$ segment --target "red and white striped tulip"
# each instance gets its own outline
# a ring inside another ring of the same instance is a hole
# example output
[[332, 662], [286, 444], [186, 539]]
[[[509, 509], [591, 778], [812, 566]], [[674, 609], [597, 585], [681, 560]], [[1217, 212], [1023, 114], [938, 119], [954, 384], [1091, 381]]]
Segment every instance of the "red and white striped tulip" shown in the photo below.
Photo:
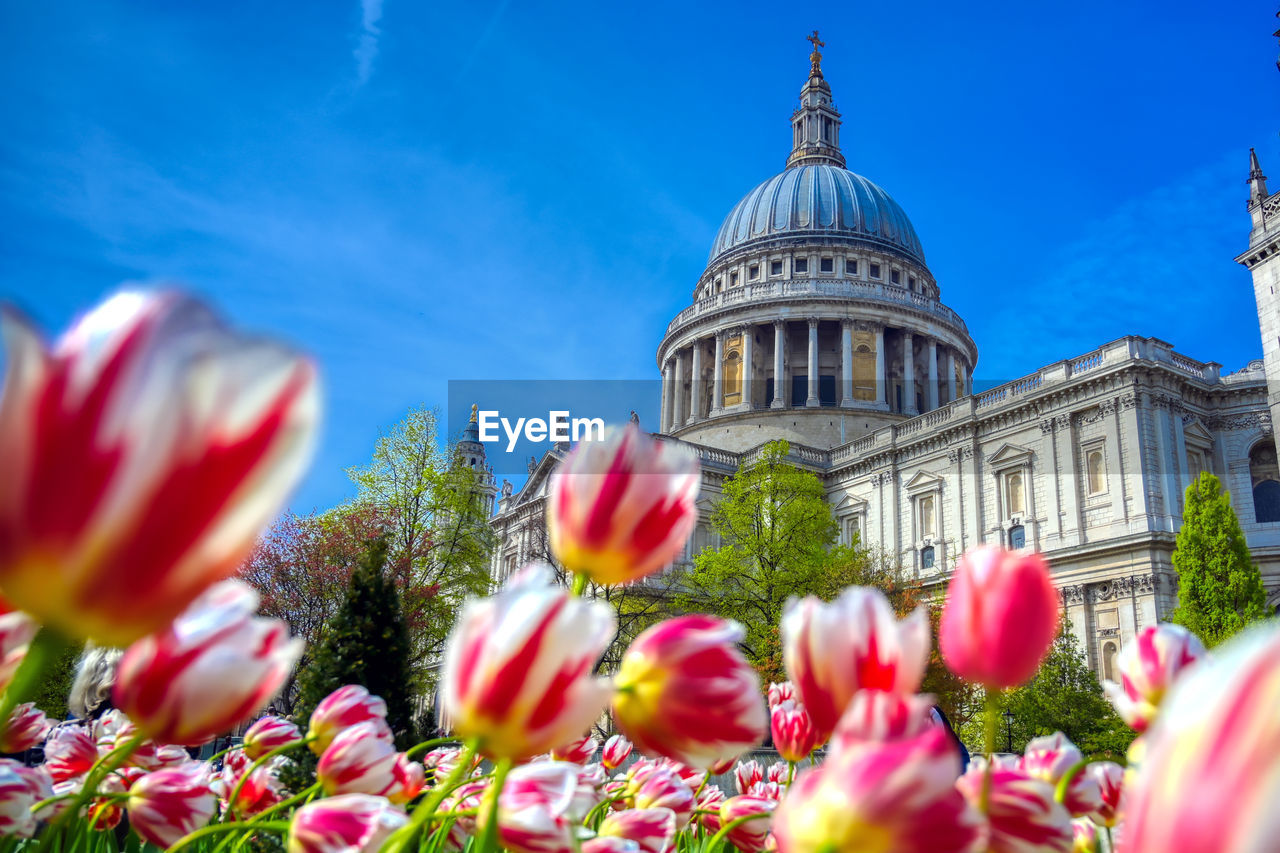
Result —
[[290, 828], [287, 845], [288, 853], [376, 853], [393, 832], [407, 823], [408, 817], [382, 797], [363, 794], [345, 794], [340, 796], [322, 799], [303, 806], [295, 813]]
[[445, 840], [445, 848], [455, 853], [460, 853], [466, 846], [468, 839], [476, 833], [476, 816], [483, 803], [483, 797], [489, 786], [487, 781], [465, 782], [449, 793], [441, 804], [439, 811], [443, 814], [453, 814], [454, 818]]
[[946, 665], [958, 676], [996, 691], [1017, 686], [1031, 679], [1048, 653], [1057, 633], [1060, 603], [1046, 562], [1039, 554], [1008, 550], [992, 544], [971, 549], [959, 559], [951, 580], [939, 626], [939, 646]]
[[254, 722], [244, 734], [243, 747], [245, 754], [252, 759], [258, 759], [275, 749], [300, 740], [302, 736], [297, 726], [292, 722], [274, 715], [267, 715]]
[[1115, 762], [1107, 761], [1091, 762], [1084, 771], [1098, 786], [1101, 804], [1089, 817], [1097, 823], [1113, 829], [1123, 817], [1121, 806], [1126, 774], [1125, 768]]
[[311, 739], [310, 748], [317, 755], [321, 755], [340, 731], [355, 725], [369, 721], [376, 726], [380, 738], [389, 741], [393, 740], [393, 734], [386, 722], [387, 706], [382, 698], [371, 694], [365, 687], [358, 685], [346, 685], [334, 691], [318, 703], [309, 720], [308, 735]]
[[[223, 802], [227, 811], [242, 817], [255, 815], [279, 803], [282, 799], [283, 785], [277, 775], [277, 764], [270, 762], [253, 767], [254, 762], [240, 751], [230, 753], [225, 757], [221, 775], [211, 783], [211, 787]], [[239, 787], [235, 802], [229, 800]]]
[[340, 731], [319, 759], [316, 769], [316, 778], [327, 795], [358, 793], [386, 796], [396, 787], [396, 774], [397, 754], [394, 745], [380, 738], [376, 726], [368, 721]]
[[744, 795], [740, 795], [727, 799], [719, 808], [719, 820], [722, 826], [744, 818], [750, 818], [725, 832], [727, 840], [744, 853], [762, 853], [766, 848], [770, 833], [773, 813], [777, 805], [775, 800]]
[[12, 610], [5, 599], [0, 598], [0, 693], [7, 688], [26, 654], [29, 644], [39, 629], [39, 625], [27, 614], [20, 611]]
[[11, 713], [7, 724], [0, 733], [0, 753], [16, 753], [23, 752], [42, 743], [52, 728], [52, 724], [46, 715], [31, 702], [18, 704]]
[[1104, 853], [1100, 836], [1097, 825], [1091, 820], [1087, 818], [1077, 818], [1072, 821], [1073, 838], [1072, 853]]
[[88, 772], [100, 756], [96, 742], [87, 728], [75, 724], [60, 726], [54, 729], [47, 738], [44, 750], [46, 766], [54, 783], [63, 782], [77, 778]]
[[680, 444], [650, 440], [634, 425], [611, 429], [602, 441], [580, 441], [551, 476], [547, 523], [551, 551], [563, 566], [600, 584], [619, 585], [653, 574], [672, 562], [681, 552], [697, 521], [696, 501], [700, 486], [698, 457]]
[[1177, 850], [1181, 853], [1246, 853], [1276, 849], [1280, 793], [1280, 627], [1273, 619], [1214, 649], [1214, 655], [1181, 678], [1162, 704], [1160, 713], [1145, 738], [1145, 754], [1124, 803], [1123, 850], [1128, 853]]
[[769, 725], [757, 675], [736, 646], [746, 634], [740, 625], [698, 613], [666, 620], [642, 632], [626, 651], [614, 681], [617, 690], [613, 702], [613, 713], [620, 729], [643, 753], [668, 757], [700, 770], [760, 745]]
[[666, 853], [672, 846], [676, 831], [676, 815], [671, 809], [663, 807], [653, 807], [641, 809], [629, 809], [612, 813], [605, 817], [598, 830], [599, 836], [609, 836], [629, 839], [635, 842], [643, 853]]
[[770, 709], [776, 707], [784, 702], [789, 701], [797, 702], [800, 701], [793, 684], [789, 681], [770, 683], [767, 693], [767, 702]]
[[808, 757], [817, 745], [818, 733], [809, 714], [803, 705], [792, 701], [787, 701], [772, 708], [770, 720], [771, 732], [774, 745], [780, 756], [786, 761], [798, 762]]
[[707, 785], [697, 793], [695, 803], [695, 815], [693, 819], [706, 833], [713, 834], [720, 830], [719, 811], [720, 807], [726, 799], [726, 794], [718, 787], [714, 785]]
[[859, 690], [880, 690], [909, 696], [918, 689], [924, 674], [930, 647], [930, 630], [926, 612], [922, 606], [900, 622], [882, 592], [871, 588], [850, 586], [831, 604], [812, 597], [788, 602], [781, 623], [784, 663], [791, 680], [818, 730], [819, 744], [828, 740], [844, 710]]
[[634, 840], [613, 836], [598, 836], [582, 842], [580, 849], [583, 853], [642, 853], [641, 847]]
[[[35, 801], [39, 802], [54, 796], [53, 781], [46, 767], [42, 765], [30, 767], [11, 759], [0, 759], [0, 765], [16, 772], [27, 784]], [[42, 810], [36, 815], [40, 820], [49, 815]]]
[[551, 750], [551, 759], [582, 765], [589, 763], [598, 747], [598, 741], [592, 736], [588, 735]]
[[165, 627], [209, 586], [233, 574], [304, 471], [317, 426], [319, 408], [315, 366], [266, 339], [233, 333], [204, 305], [180, 293], [121, 292], [78, 320], [51, 348], [12, 310], [0, 314], [8, 356], [0, 410], [0, 586], [14, 605], [65, 634], [122, 647]]
[[[498, 797], [498, 833], [502, 845], [515, 853], [569, 853], [574, 850], [580, 828], [578, 822], [585, 816], [577, 810], [578, 766], [565, 762], [545, 761], [519, 766], [509, 773]], [[483, 828], [488, 809], [482, 806], [478, 827]]]
[[[1052, 735], [1035, 738], [1028, 743], [1018, 763], [1019, 768], [1032, 777], [1042, 779], [1055, 789], [1066, 774], [1076, 768], [1083, 760], [1083, 754], [1061, 731]], [[1068, 785], [1063, 803], [1073, 817], [1088, 815], [1102, 806], [1101, 791], [1095, 778], [1085, 772], [1087, 766], [1079, 768]]]
[[16, 836], [22, 838], [29, 838], [33, 836], [37, 825], [32, 809], [37, 801], [27, 780], [13, 769], [7, 766], [0, 766], [0, 836]]
[[[1021, 769], [998, 763], [992, 767], [990, 792], [987, 807], [989, 853], [1070, 853], [1073, 841], [1071, 816], [1065, 807], [1054, 799], [1054, 788], [1043, 780], [1029, 775]], [[969, 770], [956, 782], [956, 786], [974, 807], [980, 806], [986, 770], [986, 759], [976, 758], [971, 762]]]
[[758, 798], [780, 801], [786, 789], [785, 780], [779, 781], [768, 779], [754, 784], [748, 790], [745, 795]]
[[853, 744], [833, 755], [823, 765], [802, 771], [775, 812], [773, 828], [780, 853], [818, 853], [833, 850], [855, 850], [875, 853], [970, 853], [983, 840], [982, 820], [954, 787], [957, 752], [943, 731], [931, 728], [915, 738], [880, 743], [868, 742]]
[[278, 693], [302, 653], [303, 641], [290, 638], [285, 621], [255, 616], [259, 594], [241, 580], [223, 581], [206, 592], [162, 632], [143, 638], [128, 648], [120, 661], [112, 701], [150, 738], [165, 743], [195, 746], [253, 717]]
[[1104, 681], [1104, 691], [1122, 719], [1137, 732], [1144, 732], [1150, 726], [1166, 694], [1185, 669], [1205, 657], [1206, 651], [1199, 638], [1181, 626], [1163, 623], [1142, 628], [1133, 642], [1123, 647], [1117, 662], [1121, 682]]
[[644, 775], [632, 798], [636, 809], [648, 809], [663, 808], [670, 809], [675, 815], [677, 827], [681, 829], [688, 825], [695, 805], [694, 790], [670, 767], [659, 767]]
[[405, 805], [417, 797], [426, 788], [426, 781], [425, 770], [422, 764], [411, 760], [405, 753], [397, 753], [393, 773], [393, 785], [391, 790], [387, 795], [392, 802], [398, 805]]
[[490, 757], [521, 759], [547, 752], [578, 737], [596, 721], [609, 700], [609, 681], [593, 675], [594, 664], [613, 638], [615, 619], [612, 608], [602, 602], [574, 597], [553, 583], [550, 566], [533, 565], [516, 574], [494, 597], [468, 602], [447, 641], [441, 686], [444, 714], [452, 723], [455, 737], [479, 740], [481, 752]]
[[158, 770], [144, 775], [130, 787], [127, 808], [130, 824], [144, 840], [163, 848], [171, 846], [184, 836], [207, 824], [215, 811], [215, 798], [209, 786], [209, 769], [206, 764], [193, 762], [182, 766]]
[[602, 753], [602, 762], [605, 768], [610, 771], [615, 770], [623, 764], [630, 755], [633, 749], [631, 742], [623, 735], [615, 734], [606, 741]]
[[147, 770], [159, 769], [161, 765], [159, 754], [159, 744], [152, 740], [144, 740], [137, 744], [133, 744], [139, 728], [121, 711], [113, 708], [93, 722], [93, 731], [97, 739], [97, 746], [99, 754], [105, 754], [122, 747], [132, 744], [132, 750], [126, 759], [126, 765]]
[[765, 776], [765, 771], [762, 765], [754, 759], [739, 761], [734, 768], [735, 784], [738, 794], [744, 794], [748, 791], [757, 783], [763, 780]]
[[860, 690], [854, 696], [841, 717], [831, 739], [831, 750], [837, 750], [850, 743], [895, 740], [915, 737], [932, 726], [931, 713], [933, 702], [931, 697], [918, 695], [905, 696], [878, 690]]

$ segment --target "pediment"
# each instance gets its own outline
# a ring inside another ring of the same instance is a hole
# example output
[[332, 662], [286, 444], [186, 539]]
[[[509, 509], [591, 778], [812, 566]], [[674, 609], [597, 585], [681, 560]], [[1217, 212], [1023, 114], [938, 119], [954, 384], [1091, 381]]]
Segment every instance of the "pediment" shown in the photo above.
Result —
[[1004, 443], [995, 453], [988, 457], [988, 465], [995, 469], [1012, 467], [1029, 463], [1033, 455], [1033, 451], [1027, 448], [1009, 443]]
[[840, 501], [835, 505], [834, 509], [837, 515], [853, 514], [866, 511], [868, 507], [868, 503], [866, 500], [849, 493], [845, 493]]
[[911, 493], [933, 490], [940, 488], [943, 482], [942, 478], [935, 474], [925, 471], [919, 471], [904, 484], [904, 488]]
[[1212, 446], [1213, 442], [1213, 436], [1203, 425], [1197, 418], [1184, 426], [1184, 432], [1185, 440], [1192, 443], [1206, 447]]

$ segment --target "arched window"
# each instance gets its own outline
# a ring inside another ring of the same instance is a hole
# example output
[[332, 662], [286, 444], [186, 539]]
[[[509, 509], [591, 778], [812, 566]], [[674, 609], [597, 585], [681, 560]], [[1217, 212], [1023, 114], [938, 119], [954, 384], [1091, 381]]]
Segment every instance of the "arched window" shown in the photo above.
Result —
[[1009, 529], [1009, 547], [1013, 549], [1020, 549], [1025, 547], [1025, 528], [1021, 525], [1015, 525]]
[[736, 352], [732, 352], [724, 358], [723, 391], [724, 398], [722, 404], [727, 406], [741, 402], [742, 380], [742, 357]]
[[1277, 466], [1276, 450], [1269, 439], [1254, 448], [1250, 453], [1250, 469], [1256, 522], [1263, 523], [1280, 521], [1280, 470]]
[[1115, 661], [1118, 651], [1117, 645], [1113, 642], [1104, 643], [1102, 656], [1103, 662], [1103, 676], [1105, 680], [1114, 681], [1115, 665]]
[[1106, 477], [1104, 456], [1101, 448], [1088, 451], [1086, 458], [1088, 487], [1088, 494], [1093, 495], [1100, 494], [1106, 490]]
[[936, 528], [935, 517], [935, 503], [933, 495], [925, 495], [919, 499], [918, 509], [919, 513], [919, 529], [921, 538], [934, 536]]
[[1025, 491], [1022, 471], [1015, 471], [1007, 475], [1006, 480], [1007, 506], [1007, 516], [1014, 516], [1025, 512]]

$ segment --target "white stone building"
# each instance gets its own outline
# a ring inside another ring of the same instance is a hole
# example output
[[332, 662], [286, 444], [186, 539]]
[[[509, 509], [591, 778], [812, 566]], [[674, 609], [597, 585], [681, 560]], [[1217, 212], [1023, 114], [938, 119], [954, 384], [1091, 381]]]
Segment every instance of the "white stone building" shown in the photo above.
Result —
[[[1175, 605], [1177, 585], [1171, 559], [1185, 488], [1202, 469], [1217, 473], [1230, 493], [1275, 609], [1280, 603], [1280, 480], [1272, 422], [1280, 403], [1280, 361], [1280, 196], [1269, 196], [1255, 157], [1250, 178], [1251, 248], [1237, 259], [1253, 272], [1266, 358], [1235, 373], [1182, 356], [1158, 338], [1126, 337], [1036, 370], [1015, 381], [974, 394], [970, 382], [979, 352], [962, 319], [945, 305], [908, 216], [883, 189], [846, 169], [839, 142], [840, 122], [816, 49], [793, 125], [793, 149], [784, 170], [749, 192], [725, 218], [690, 304], [670, 322], [656, 353], [663, 380], [660, 434], [695, 447], [703, 463], [702, 520], [685, 556], [715, 543], [707, 522], [725, 478], [769, 440], [788, 439], [794, 462], [821, 477], [843, 536], [896, 555], [906, 570], [928, 583], [943, 583], [961, 552], [983, 542], [1044, 551], [1091, 665], [1109, 677], [1114, 657], [1140, 627], [1164, 618]], [[545, 553], [543, 507], [548, 474], [567, 448], [561, 446], [530, 466], [530, 480], [518, 495], [504, 490], [493, 524], [502, 542], [494, 558], [495, 577]]]

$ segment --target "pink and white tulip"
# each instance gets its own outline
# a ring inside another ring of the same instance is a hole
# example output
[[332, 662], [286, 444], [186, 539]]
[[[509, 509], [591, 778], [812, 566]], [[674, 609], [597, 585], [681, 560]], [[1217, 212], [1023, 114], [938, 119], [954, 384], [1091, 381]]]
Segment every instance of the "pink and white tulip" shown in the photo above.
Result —
[[1085, 772], [1098, 786], [1101, 804], [1090, 816], [1096, 822], [1106, 827], [1113, 828], [1119, 823], [1123, 815], [1121, 806], [1126, 774], [1125, 768], [1112, 761], [1100, 761], [1088, 764]]
[[121, 292], [97, 306], [49, 348], [28, 323], [7, 309], [0, 316], [8, 356], [0, 406], [0, 561], [0, 586], [10, 601], [48, 627], [110, 645], [125, 646], [168, 625], [210, 585], [234, 574], [303, 472], [315, 434], [319, 410], [315, 366], [265, 339], [232, 334], [204, 305], [179, 293]]
[[832, 751], [840, 749], [847, 744], [868, 741], [884, 741], [913, 738], [932, 727], [931, 711], [933, 702], [931, 697], [918, 695], [905, 696], [878, 690], [860, 690], [854, 696], [841, 717], [830, 741]]
[[1097, 825], [1088, 818], [1077, 818], [1072, 821], [1073, 840], [1072, 853], [1104, 853], [1100, 836]]
[[1136, 731], [1143, 732], [1150, 726], [1166, 694], [1181, 674], [1190, 666], [1205, 657], [1206, 651], [1200, 639], [1181, 626], [1164, 623], [1144, 627], [1134, 640], [1123, 648], [1117, 662], [1121, 682], [1104, 681], [1104, 691], [1122, 719]]
[[592, 674], [595, 663], [612, 639], [615, 625], [613, 610], [602, 602], [579, 598], [552, 583], [551, 567], [540, 565], [521, 570], [493, 597], [467, 603], [447, 642], [441, 688], [444, 711], [459, 739], [478, 739], [482, 753], [490, 757], [520, 759], [540, 754], [580, 736], [596, 721], [609, 700], [609, 682]]
[[[1001, 764], [992, 766], [990, 794], [987, 807], [988, 829], [988, 842], [990, 853], [1070, 853], [1073, 841], [1071, 816], [1065, 807], [1054, 799], [1054, 789], [1050, 784], [1019, 769]], [[968, 771], [956, 782], [956, 786], [976, 809], [981, 803], [986, 768], [985, 759], [978, 758], [972, 762]]]
[[277, 716], [267, 715], [254, 722], [245, 733], [243, 741], [244, 752], [251, 759], [258, 759], [275, 749], [300, 740], [302, 736], [297, 726], [293, 723]]
[[818, 733], [809, 714], [802, 704], [789, 701], [772, 708], [770, 719], [770, 724], [773, 743], [779, 754], [785, 761], [798, 762], [808, 757], [817, 745]]
[[721, 826], [746, 818], [744, 822], [728, 830], [726, 834], [728, 841], [744, 853], [763, 853], [767, 846], [772, 822], [772, 816], [777, 804], [775, 800], [744, 795], [740, 795], [728, 799], [720, 806], [719, 819]]
[[814, 597], [789, 601], [780, 623], [785, 667], [818, 732], [819, 744], [828, 740], [844, 710], [859, 690], [879, 690], [906, 695], [915, 693], [923, 677], [930, 646], [930, 627], [923, 606], [900, 622], [881, 591], [863, 587], [850, 587], [829, 605]]
[[983, 840], [982, 818], [955, 789], [956, 751], [944, 732], [933, 728], [914, 738], [881, 743], [871, 742], [851, 744], [818, 767], [803, 770], [775, 812], [773, 828], [780, 853], [816, 853], [833, 850], [875, 851], [879, 853], [972, 853]]
[[622, 765], [630, 755], [633, 749], [631, 742], [624, 735], [615, 734], [606, 741], [602, 752], [602, 763], [607, 770], [613, 771]]
[[316, 769], [316, 778], [327, 795], [358, 793], [386, 796], [396, 787], [397, 754], [393, 745], [379, 737], [377, 728], [373, 723], [365, 722], [340, 731], [319, 759]]
[[[1018, 763], [1019, 768], [1030, 776], [1044, 780], [1055, 789], [1066, 774], [1076, 768], [1083, 760], [1083, 754], [1061, 731], [1053, 735], [1035, 738], [1028, 743]], [[1087, 765], [1078, 769], [1068, 786], [1063, 804], [1074, 817], [1086, 816], [1102, 807], [1102, 796], [1097, 780], [1086, 772]]]
[[697, 521], [696, 501], [700, 486], [698, 457], [680, 444], [650, 440], [634, 425], [611, 429], [602, 441], [580, 441], [551, 476], [547, 526], [551, 550], [562, 565], [601, 584], [616, 585], [638, 580], [667, 566], [680, 554]]
[[18, 704], [11, 713], [7, 724], [0, 733], [0, 753], [21, 753], [42, 743], [52, 728], [52, 724], [44, 713], [31, 702]]
[[288, 853], [375, 853], [393, 832], [407, 823], [408, 817], [381, 797], [363, 794], [345, 794], [310, 803], [302, 807], [294, 814], [287, 843]]
[[789, 681], [782, 682], [772, 682], [769, 686], [767, 692], [767, 702], [770, 709], [776, 707], [784, 702], [789, 701], [797, 702], [800, 701], [793, 684]]
[[[498, 797], [498, 833], [501, 844], [515, 853], [569, 853], [575, 849], [576, 836], [581, 828], [578, 823], [585, 815], [578, 810], [579, 803], [576, 798], [579, 767], [570, 763], [547, 761], [519, 766], [510, 772]], [[483, 807], [478, 827], [483, 828], [487, 813]]]
[[755, 784], [764, 780], [765, 770], [758, 761], [753, 759], [745, 761], [739, 761], [734, 768], [735, 784], [738, 794], [744, 794], [752, 788]]
[[27, 780], [13, 769], [7, 766], [0, 766], [0, 836], [16, 836], [22, 838], [30, 838], [34, 834], [37, 824], [32, 808], [37, 801]]
[[720, 829], [719, 812], [720, 807], [726, 799], [726, 794], [718, 787], [714, 785], [707, 785], [696, 795], [694, 820], [706, 833], [713, 834]]
[[0, 598], [0, 693], [7, 688], [26, 654], [29, 644], [39, 629], [39, 625], [28, 614], [11, 609], [7, 602]]
[[1137, 777], [1124, 799], [1123, 851], [1130, 853], [1177, 850], [1181, 853], [1248, 853], [1276, 848], [1280, 780], [1280, 629], [1274, 620], [1253, 628], [1214, 651], [1214, 656], [1180, 678], [1162, 703], [1160, 713], [1144, 738], [1145, 746]]
[[113, 692], [113, 703], [153, 740], [180, 745], [197, 745], [232, 728], [256, 714], [278, 693], [302, 653], [303, 641], [289, 638], [287, 625], [281, 620], [256, 617], [259, 595], [244, 582], [235, 580], [220, 582], [203, 595], [162, 632], [143, 638], [130, 647], [121, 659]]
[[588, 735], [551, 750], [551, 759], [582, 765], [589, 763], [593, 757], [598, 746], [598, 741], [592, 736]]
[[768, 727], [766, 710], [760, 695], [758, 677], [736, 646], [745, 633], [739, 624], [699, 614], [668, 619], [642, 632], [626, 651], [614, 681], [617, 690], [613, 702], [614, 717], [623, 733], [645, 754], [665, 756], [701, 770], [761, 744]]
[[682, 829], [689, 823], [695, 804], [694, 790], [685, 783], [674, 770], [666, 767], [659, 767], [644, 775], [632, 798], [636, 809], [650, 809], [663, 808], [670, 809], [675, 815], [677, 828]]
[[158, 770], [144, 775], [130, 786], [127, 809], [131, 825], [143, 839], [162, 848], [167, 848], [184, 836], [207, 824], [215, 811], [215, 798], [209, 786], [209, 769], [205, 764], [192, 762], [183, 766]]
[[393, 785], [387, 796], [394, 803], [398, 805], [405, 805], [417, 797], [426, 788], [426, 781], [425, 770], [422, 764], [409, 759], [405, 753], [397, 753], [393, 772]]
[[[269, 762], [253, 767], [254, 763], [242, 752], [232, 752], [226, 756], [220, 776], [211, 783], [211, 787], [224, 803], [226, 810], [241, 817], [249, 817], [275, 805], [283, 799], [283, 785], [277, 775], [277, 765]], [[236, 794], [234, 802], [230, 800], [232, 793]]]
[[672, 848], [676, 831], [676, 815], [671, 809], [663, 807], [653, 807], [642, 809], [630, 809], [612, 813], [605, 817], [598, 830], [599, 836], [611, 836], [629, 839], [635, 842], [643, 853], [664, 853]]
[[79, 777], [88, 772], [99, 757], [96, 741], [87, 728], [73, 724], [60, 726], [54, 729], [47, 738], [44, 751], [46, 767], [54, 783], [64, 782]]
[[641, 848], [634, 840], [613, 836], [598, 836], [582, 842], [580, 849], [583, 853], [643, 853]]
[[394, 736], [386, 722], [387, 706], [382, 698], [371, 694], [365, 687], [358, 685], [346, 685], [337, 689], [318, 703], [309, 720], [308, 734], [312, 739], [309, 747], [317, 755], [322, 754], [338, 733], [347, 728], [366, 722], [372, 723], [377, 729], [379, 737], [390, 742]]
[[988, 545], [972, 549], [959, 560], [951, 580], [939, 627], [939, 647], [946, 664], [955, 674], [994, 691], [1017, 686], [1031, 679], [1048, 653], [1057, 634], [1060, 603], [1045, 560], [1040, 555]]

